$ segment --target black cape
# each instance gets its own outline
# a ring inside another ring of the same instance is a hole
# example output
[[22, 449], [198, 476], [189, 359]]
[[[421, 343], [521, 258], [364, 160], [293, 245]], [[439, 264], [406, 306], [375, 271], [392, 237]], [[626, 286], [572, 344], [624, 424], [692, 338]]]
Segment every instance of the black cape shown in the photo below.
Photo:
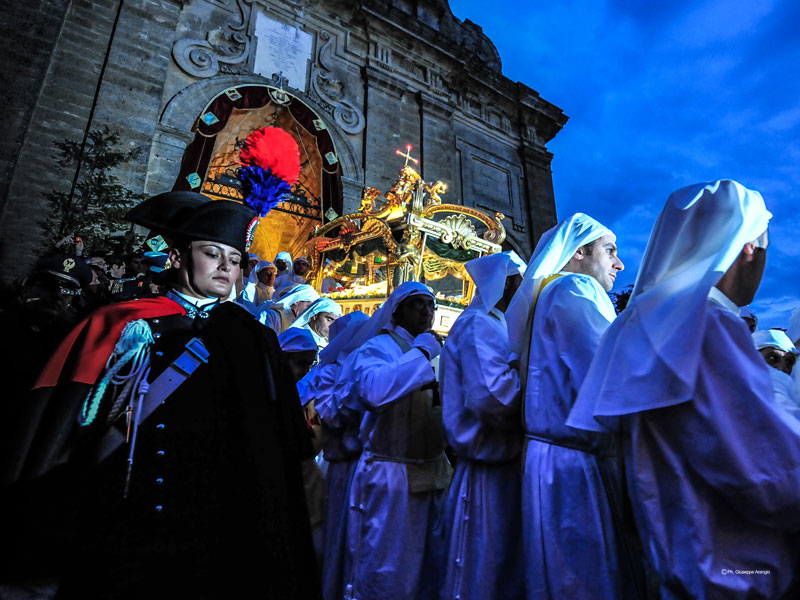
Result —
[[[77, 428], [77, 414], [89, 388], [82, 384], [62, 384], [34, 398], [36, 430], [23, 436], [34, 439], [22, 460], [22, 479], [4, 492], [4, 513], [9, 516], [12, 541], [18, 549], [16, 561], [8, 563], [4, 577], [55, 575], [61, 582], [59, 598], [213, 597], [320, 598], [320, 594], [300, 464], [314, 454], [297, 393], [274, 334], [236, 304], [224, 303], [212, 311], [210, 318], [193, 320], [179, 314], [149, 321], [158, 338], [152, 349], [151, 381], [182, 351], [185, 343], [194, 336], [201, 337], [211, 357], [140, 425], [128, 497], [122, 498], [129, 446], [122, 446], [98, 465], [94, 460], [96, 445], [106, 426]], [[57, 457], [47, 451], [53, 447], [69, 449], [68, 461], [60, 449]], [[102, 406], [97, 423], [103, 423], [110, 407]]]

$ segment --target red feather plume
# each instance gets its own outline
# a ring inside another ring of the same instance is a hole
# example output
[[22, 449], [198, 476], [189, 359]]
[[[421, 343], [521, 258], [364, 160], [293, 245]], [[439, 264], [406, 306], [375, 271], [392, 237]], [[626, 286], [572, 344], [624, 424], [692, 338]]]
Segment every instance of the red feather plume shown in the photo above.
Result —
[[270, 169], [272, 173], [290, 185], [296, 182], [300, 173], [300, 155], [298, 145], [289, 133], [277, 127], [264, 127], [252, 132], [245, 141], [240, 151], [239, 159], [242, 164], [258, 166], [264, 169]]

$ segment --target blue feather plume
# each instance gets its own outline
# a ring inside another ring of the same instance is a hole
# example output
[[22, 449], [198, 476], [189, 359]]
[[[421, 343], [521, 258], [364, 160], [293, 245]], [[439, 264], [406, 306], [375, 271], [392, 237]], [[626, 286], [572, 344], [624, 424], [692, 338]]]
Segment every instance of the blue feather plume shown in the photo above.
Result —
[[252, 208], [262, 217], [266, 214], [287, 196], [291, 193], [291, 186], [273, 173], [270, 168], [266, 169], [254, 165], [239, 167], [238, 172], [238, 177], [241, 182], [245, 203]]

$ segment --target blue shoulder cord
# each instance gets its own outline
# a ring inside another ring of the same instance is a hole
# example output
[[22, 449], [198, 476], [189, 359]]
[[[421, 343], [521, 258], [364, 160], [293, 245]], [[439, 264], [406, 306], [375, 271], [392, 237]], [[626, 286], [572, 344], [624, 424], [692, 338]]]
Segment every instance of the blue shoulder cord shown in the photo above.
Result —
[[[128, 403], [126, 408], [127, 424], [126, 442], [130, 444], [123, 498], [127, 497], [130, 483], [138, 424], [144, 397], [148, 393], [149, 385], [147, 380], [150, 370], [150, 346], [155, 341], [147, 321], [139, 319], [126, 324], [120, 338], [107, 362], [104, 376], [93, 388], [87, 396], [78, 419], [80, 427], [90, 426], [96, 419], [102, 401], [111, 385], [112, 413], [124, 402]], [[125, 366], [130, 367], [124, 375], [120, 372]]]

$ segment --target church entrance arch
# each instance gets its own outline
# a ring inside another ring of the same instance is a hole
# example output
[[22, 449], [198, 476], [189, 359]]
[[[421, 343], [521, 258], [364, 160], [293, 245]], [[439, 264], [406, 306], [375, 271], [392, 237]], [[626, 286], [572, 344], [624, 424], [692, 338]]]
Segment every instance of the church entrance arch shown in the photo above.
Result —
[[315, 228], [330, 219], [325, 214], [332, 209], [338, 215], [342, 213], [343, 200], [340, 163], [333, 142], [324, 120], [298, 98], [281, 89], [265, 85], [243, 85], [228, 89], [216, 96], [198, 116], [194, 126], [195, 138], [185, 149], [179, 175], [172, 189], [197, 191], [213, 199], [241, 200], [242, 196], [236, 172], [240, 147], [251, 132], [264, 126], [278, 127], [289, 133], [297, 142], [300, 153], [301, 173], [297, 182], [292, 188], [291, 200], [281, 203], [259, 221], [251, 251], [265, 260], [272, 260], [279, 251], [288, 251], [295, 259]]

